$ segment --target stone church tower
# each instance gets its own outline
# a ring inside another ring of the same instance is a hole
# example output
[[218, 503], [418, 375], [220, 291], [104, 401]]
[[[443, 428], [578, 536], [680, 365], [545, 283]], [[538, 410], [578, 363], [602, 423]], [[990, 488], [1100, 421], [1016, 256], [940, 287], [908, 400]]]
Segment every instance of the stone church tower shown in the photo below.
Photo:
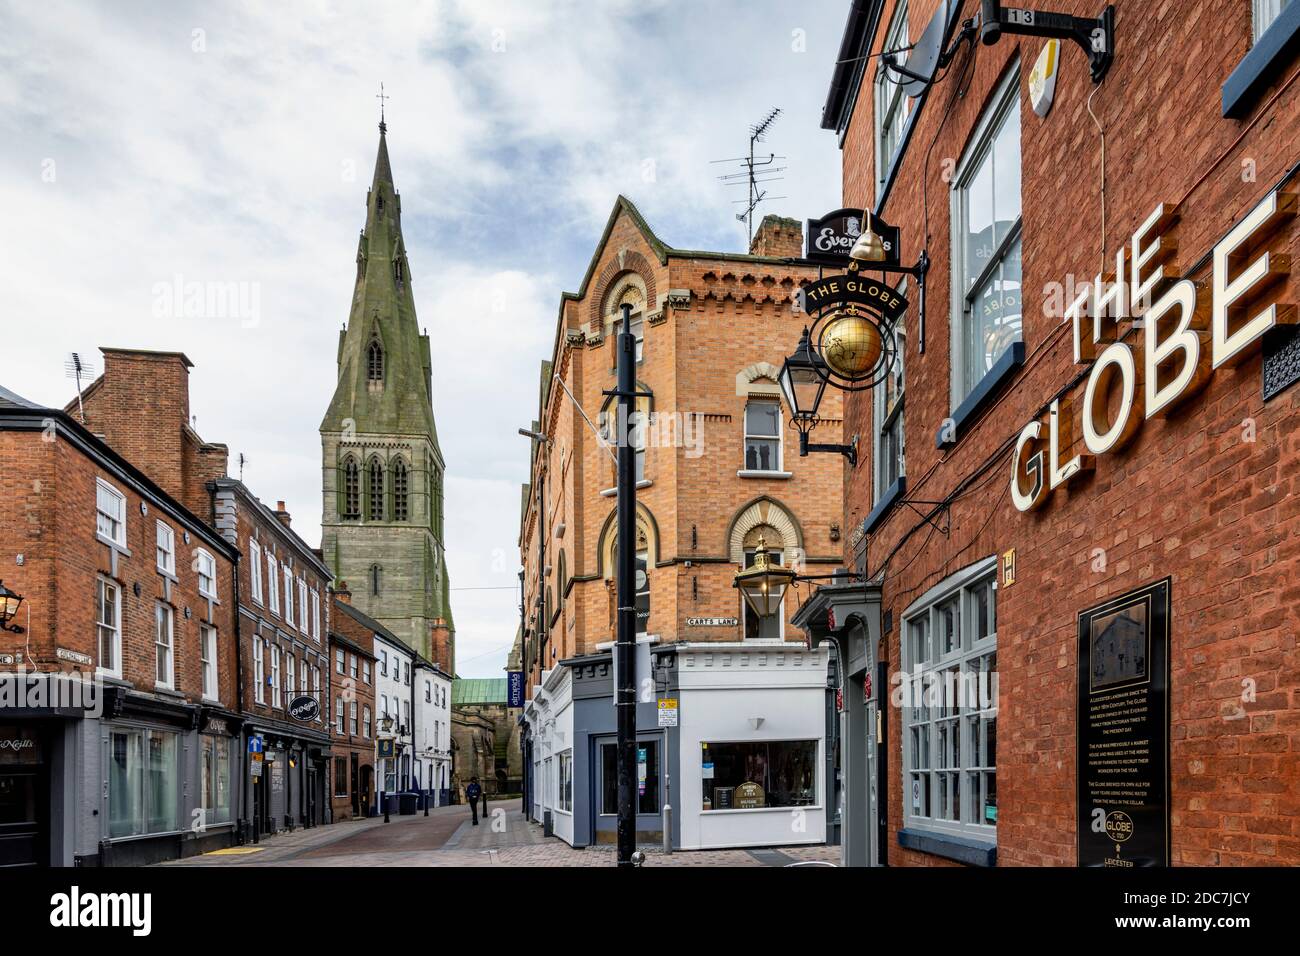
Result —
[[431, 400], [431, 357], [429, 337], [418, 328], [410, 271], [402, 235], [400, 197], [395, 189], [386, 142], [386, 126], [381, 120], [378, 152], [357, 257], [357, 276], [348, 322], [339, 339], [337, 388], [320, 427], [323, 453], [322, 553], [337, 583], [346, 581], [354, 604], [424, 655], [454, 675], [454, 637], [444, 556], [443, 457], [438, 442]]

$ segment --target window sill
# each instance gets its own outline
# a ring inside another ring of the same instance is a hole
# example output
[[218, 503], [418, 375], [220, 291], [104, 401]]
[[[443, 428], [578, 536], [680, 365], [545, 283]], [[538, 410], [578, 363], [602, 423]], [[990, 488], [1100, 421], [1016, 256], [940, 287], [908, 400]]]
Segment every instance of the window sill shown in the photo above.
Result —
[[947, 834], [905, 828], [897, 831], [897, 842], [900, 847], [921, 852], [977, 867], [992, 867], [996, 865], [996, 845]]
[[871, 534], [893, 507], [906, 493], [906, 476], [901, 476], [891, 484], [861, 525], [864, 534]]
[[126, 546], [125, 542], [120, 542], [98, 532], [96, 532], [96, 539], [101, 543], [109, 546], [128, 558], [132, 556], [130, 549]]
[[787, 814], [793, 810], [810, 811], [818, 811], [823, 808], [819, 805], [808, 805], [750, 808], [701, 809], [700, 815], [718, 815], [766, 813], [780, 812]]
[[1221, 86], [1222, 114], [1225, 118], [1242, 119], [1249, 113], [1257, 98], [1278, 76], [1300, 46], [1300, 4], [1290, 4], [1282, 10], [1274, 21], [1238, 64]]
[[968, 425], [982, 409], [986, 407], [1002, 386], [1025, 362], [1025, 346], [1023, 340], [1011, 344], [1002, 354], [991, 368], [952, 413], [949, 419], [942, 424], [936, 436], [936, 448], [946, 451], [955, 446], [964, 433]]
[[737, 477], [745, 479], [756, 479], [787, 480], [793, 477], [793, 473], [787, 471], [775, 470], [760, 470], [742, 469], [737, 471]]
[[[642, 479], [636, 483], [636, 489], [639, 490], [652, 486], [653, 481], [649, 479]], [[616, 487], [603, 490], [599, 494], [603, 497], [612, 497], [616, 495], [618, 490]]]

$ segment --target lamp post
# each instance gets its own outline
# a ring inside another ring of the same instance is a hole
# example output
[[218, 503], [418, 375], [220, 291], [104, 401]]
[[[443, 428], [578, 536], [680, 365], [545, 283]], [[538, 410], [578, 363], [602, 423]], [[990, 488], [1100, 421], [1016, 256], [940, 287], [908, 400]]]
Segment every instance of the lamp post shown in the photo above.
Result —
[[631, 304], [624, 304], [616, 343], [618, 367], [617, 389], [604, 393], [617, 399], [618, 418], [617, 481], [618, 548], [616, 572], [617, 591], [616, 678], [615, 702], [617, 726], [616, 769], [618, 802], [617, 833], [617, 865], [622, 868], [634, 866], [633, 856], [636, 851], [634, 768], [636, 732], [635, 655], [636, 651], [635, 530], [635, 450], [628, 436], [637, 393], [635, 379], [635, 339], [631, 330]]
[[[385, 734], [391, 734], [394, 721], [391, 716], [386, 713], [380, 720], [380, 726]], [[390, 816], [388, 794], [385, 788], [383, 792], [383, 797], [384, 823], [391, 823]], [[394, 745], [393, 750], [394, 756], [385, 758], [385, 760], [395, 760], [396, 748]]]
[[17, 594], [6, 587], [0, 581], [0, 630], [18, 634], [24, 633], [24, 628], [11, 622], [16, 615], [23, 600], [22, 596]]

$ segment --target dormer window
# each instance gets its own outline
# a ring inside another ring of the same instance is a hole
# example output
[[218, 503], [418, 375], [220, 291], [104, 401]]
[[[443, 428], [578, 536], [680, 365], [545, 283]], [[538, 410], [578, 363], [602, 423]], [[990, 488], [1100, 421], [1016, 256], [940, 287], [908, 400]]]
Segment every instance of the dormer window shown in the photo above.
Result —
[[369, 346], [367, 356], [368, 382], [382, 384], [384, 377], [384, 357], [382, 345], [375, 339]]

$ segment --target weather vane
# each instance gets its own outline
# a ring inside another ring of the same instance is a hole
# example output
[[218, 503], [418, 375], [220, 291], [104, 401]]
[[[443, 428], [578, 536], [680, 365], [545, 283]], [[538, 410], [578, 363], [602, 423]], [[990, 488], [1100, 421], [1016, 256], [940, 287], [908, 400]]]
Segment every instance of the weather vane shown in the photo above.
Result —
[[390, 98], [384, 92], [384, 85], [381, 80], [380, 87], [380, 93], [375, 97], [381, 101], [381, 119], [379, 125], [380, 133], [386, 133], [386, 129], [385, 112], [384, 108], [386, 99]]

